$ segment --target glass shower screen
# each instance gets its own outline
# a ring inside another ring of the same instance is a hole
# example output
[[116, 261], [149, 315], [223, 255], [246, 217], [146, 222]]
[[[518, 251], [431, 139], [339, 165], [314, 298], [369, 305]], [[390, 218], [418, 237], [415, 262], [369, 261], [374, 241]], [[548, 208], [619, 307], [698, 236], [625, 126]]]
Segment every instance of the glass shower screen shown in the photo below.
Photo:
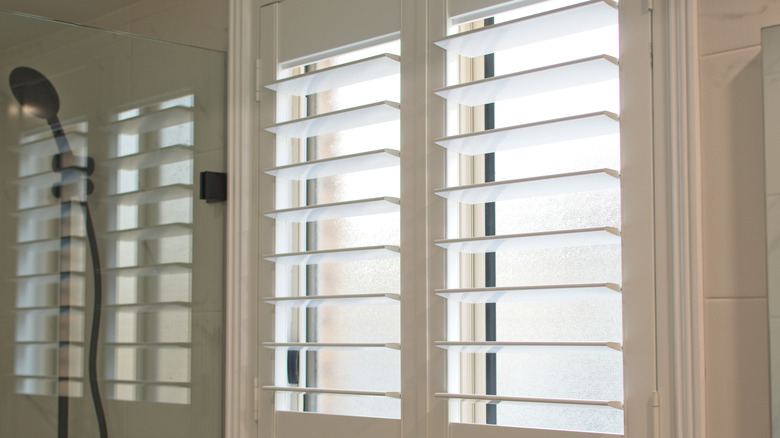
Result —
[[7, 13], [0, 16], [0, 227], [0, 371], [3, 435], [19, 437], [213, 437], [222, 435], [223, 351], [223, 290], [224, 203], [199, 200], [201, 171], [225, 172], [225, 54]]

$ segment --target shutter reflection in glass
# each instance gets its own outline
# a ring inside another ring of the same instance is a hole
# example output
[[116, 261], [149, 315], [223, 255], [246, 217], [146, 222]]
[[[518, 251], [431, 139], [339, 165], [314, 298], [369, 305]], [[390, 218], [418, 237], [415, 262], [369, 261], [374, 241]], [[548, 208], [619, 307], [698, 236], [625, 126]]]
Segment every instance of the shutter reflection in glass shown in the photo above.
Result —
[[[461, 172], [462, 164], [448, 165], [448, 185], [464, 187], [448, 201], [450, 205], [473, 206], [466, 209], [448, 208], [450, 223], [484, 223], [484, 205], [495, 201], [495, 238], [484, 238], [484, 227], [449, 227], [448, 238], [436, 243], [448, 249], [449, 271], [470, 271], [475, 275], [449, 275], [448, 290], [436, 291], [450, 300], [450, 325], [460, 323], [459, 338], [438, 345], [449, 350], [450, 373], [461, 370], [461, 379], [450, 376], [448, 394], [439, 395], [451, 399], [451, 418], [455, 421], [482, 423], [495, 421], [498, 425], [618, 434], [623, 433], [622, 392], [622, 329], [620, 292], [621, 271], [619, 167], [620, 163], [617, 5], [611, 0], [580, 2], [545, 1], [494, 16], [492, 25], [465, 24], [437, 44], [447, 50], [451, 65], [461, 65], [461, 74], [449, 73], [452, 82], [436, 93], [448, 100], [450, 114], [461, 114], [460, 119], [448, 117], [448, 137], [436, 142], [450, 150], [451, 163], [473, 163], [474, 175]], [[495, 153], [495, 183], [485, 184], [480, 166], [486, 153]], [[482, 79], [480, 68], [487, 54], [494, 59], [494, 78]], [[486, 278], [484, 256], [495, 251], [495, 278]], [[486, 321], [483, 308], [496, 301], [495, 322]], [[499, 401], [492, 421], [485, 400]], [[486, 385], [495, 378], [497, 395], [490, 397]], [[495, 365], [486, 360], [487, 352], [496, 353]], [[440, 190], [437, 194], [447, 197], [456, 190]], [[493, 283], [500, 293], [484, 293]], [[495, 132], [486, 131], [483, 125], [493, 122]], [[495, 332], [495, 341], [485, 338], [492, 328]], [[484, 108], [491, 103], [493, 115]]]
[[185, 95], [118, 112], [116, 121], [109, 126], [113, 133], [112, 157], [101, 165], [110, 169], [108, 204], [110, 208], [108, 231], [103, 235], [107, 246], [104, 275], [106, 287], [105, 322], [106, 330], [104, 351], [106, 368], [105, 393], [107, 399], [182, 404], [191, 403], [191, 346], [192, 304], [191, 287], [193, 196], [194, 95]]
[[399, 105], [400, 93], [399, 42], [393, 41], [329, 58], [315, 63], [279, 72], [280, 80], [267, 87], [277, 91], [277, 124], [267, 129], [277, 134], [276, 168], [266, 170], [277, 180], [276, 209], [265, 213], [276, 220], [276, 253], [264, 258], [276, 262], [276, 296], [265, 300], [276, 305], [276, 339], [263, 345], [276, 349], [275, 387], [265, 388], [276, 391], [278, 409], [336, 414], [394, 418], [400, 417], [400, 357], [399, 353], [400, 329], [399, 197], [400, 191], [399, 155], [400, 143]]

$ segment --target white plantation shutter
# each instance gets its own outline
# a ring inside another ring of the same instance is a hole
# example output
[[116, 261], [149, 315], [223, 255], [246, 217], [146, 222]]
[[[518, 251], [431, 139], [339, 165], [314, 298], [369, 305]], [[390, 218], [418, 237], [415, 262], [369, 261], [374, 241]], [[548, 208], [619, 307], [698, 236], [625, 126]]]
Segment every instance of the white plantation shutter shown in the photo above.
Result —
[[[400, 428], [400, 257], [399, 236], [400, 94], [398, 42], [386, 38], [389, 33], [397, 38], [399, 6], [396, 2], [330, 2], [322, 3], [288, 1], [262, 8], [264, 14], [278, 14], [278, 54], [263, 54], [263, 58], [279, 59], [276, 76], [263, 85], [277, 97], [264, 100], [262, 111], [276, 113], [274, 125], [264, 127], [275, 143], [259, 145], [274, 150], [272, 162], [265, 162], [263, 171], [274, 178], [276, 188], [273, 203], [262, 206], [264, 215], [274, 220], [276, 233], [274, 252], [262, 257], [276, 265], [274, 288], [260, 293], [264, 302], [274, 307], [275, 333], [261, 334], [262, 348], [274, 350], [274, 382], [261, 384], [262, 396], [273, 394], [276, 426], [273, 436], [285, 437], [311, 433], [345, 436], [369, 429], [379, 436], [398, 436]], [[344, 20], [345, 15], [368, 7], [377, 19]]]
[[[347, 2], [330, 2], [307, 9], [302, 0], [287, 0], [261, 7], [260, 104], [260, 207], [261, 280], [257, 413], [260, 436], [291, 436], [528, 437], [649, 436], [647, 404], [654, 391], [652, 266], [649, 149], [647, 98], [621, 100], [620, 83], [634, 96], [638, 84], [646, 88], [648, 76], [624, 76], [646, 66], [646, 54], [633, 50], [628, 67], [620, 55], [642, 45], [641, 26], [619, 50], [618, 4], [610, 0], [498, 1], [427, 0], [403, 2], [403, 57], [396, 51], [371, 51], [375, 44], [387, 44], [388, 30], [379, 17]], [[403, 70], [403, 100], [376, 95], [351, 101], [341, 91], [397, 75]], [[401, 119], [403, 144], [389, 142], [388, 127]], [[367, 135], [358, 147], [339, 145], [355, 131]], [[494, 75], [482, 70], [486, 56], [493, 59]], [[489, 232], [485, 211], [496, 207]], [[494, 180], [485, 167], [494, 156]], [[621, 146], [628, 125], [631, 144]], [[488, 263], [492, 256], [496, 265], [492, 280]], [[404, 176], [400, 192], [394, 184], [399, 174]], [[380, 228], [400, 229], [401, 238]], [[495, 17], [495, 24], [481, 25], [485, 17]]]
[[[499, 15], [496, 23], [458, 32], [434, 43], [467, 64], [488, 55], [494, 73], [480, 79], [483, 72], [434, 91], [442, 98], [489, 126], [476, 132], [451, 117], [448, 123], [449, 136], [437, 139], [436, 143], [478, 167], [485, 153], [495, 160], [495, 180], [464, 174], [447, 177], [452, 185], [433, 191], [459, 208], [449, 208], [448, 222], [469, 221], [464, 214], [494, 230], [457, 227], [434, 243], [448, 252], [449, 286], [434, 292], [449, 301], [450, 339], [437, 340], [434, 345], [447, 351], [451, 376], [448, 391], [435, 395], [450, 401], [450, 416], [458, 423], [484, 423], [535, 429], [562, 430], [561, 434], [546, 432], [552, 436], [587, 436], [591, 433], [623, 434], [621, 284], [620, 177], [617, 33], [618, 5], [609, 0], [580, 2], [540, 2]], [[465, 13], [465, 3], [451, 2], [453, 14]], [[493, 316], [480, 316], [487, 304], [496, 306]], [[484, 329], [463, 329], [482, 324], [493, 325]], [[452, 431], [472, 430], [454, 423]], [[494, 268], [481, 268], [493, 256]], [[487, 362], [468, 372], [469, 364]], [[450, 165], [448, 172], [457, 174], [458, 166]], [[457, 274], [465, 270], [476, 270], [474, 275]], [[482, 212], [495, 207], [492, 217]]]

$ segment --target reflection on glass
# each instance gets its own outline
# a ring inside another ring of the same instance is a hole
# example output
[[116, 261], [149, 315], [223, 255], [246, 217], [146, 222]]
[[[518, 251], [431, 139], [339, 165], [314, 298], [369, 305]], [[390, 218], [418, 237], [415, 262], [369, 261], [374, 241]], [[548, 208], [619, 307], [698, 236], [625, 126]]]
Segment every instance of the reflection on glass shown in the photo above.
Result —
[[[222, 219], [225, 206], [195, 201], [196, 173], [202, 170], [221, 171], [224, 161], [224, 54], [206, 51], [9, 14], [0, 14], [0, 27], [21, 38], [0, 40], [0, 76], [6, 78], [18, 66], [32, 66], [44, 73], [59, 93], [58, 117], [74, 155], [94, 158], [94, 171], [87, 177], [95, 184], [88, 200], [101, 260], [102, 308], [97, 350], [97, 379], [110, 437], [153, 437], [165, 431], [166, 437], [208, 437], [221, 434], [223, 345], [222, 334]], [[9, 293], [0, 295], [1, 374], [7, 376], [1, 389], [9, 407], [0, 411], [0, 422], [20, 436], [57, 436], [60, 428], [87, 438], [99, 436], [88, 371], [95, 284], [90, 246], [86, 234], [86, 217], [79, 203], [60, 203], [51, 189], [64, 178], [52, 170], [52, 157], [59, 151], [46, 120], [26, 114], [14, 99], [5, 80], [0, 88], [3, 178], [0, 182], [4, 211], [0, 218], [5, 265], [0, 266], [0, 279]], [[74, 172], [63, 172], [66, 183]]]

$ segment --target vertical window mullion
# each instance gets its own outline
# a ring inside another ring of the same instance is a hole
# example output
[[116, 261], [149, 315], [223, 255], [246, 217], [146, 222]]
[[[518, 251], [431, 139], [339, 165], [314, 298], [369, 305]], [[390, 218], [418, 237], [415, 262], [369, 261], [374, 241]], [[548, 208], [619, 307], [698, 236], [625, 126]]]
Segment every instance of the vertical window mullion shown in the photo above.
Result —
[[[487, 353], [485, 358], [486, 364], [486, 394], [497, 395], [497, 357], [495, 353]], [[485, 342], [496, 342], [496, 303], [485, 303]], [[496, 252], [487, 252], [485, 256], [485, 287], [496, 287]], [[496, 234], [496, 202], [487, 202], [485, 206], [485, 236], [492, 236]], [[495, 181], [495, 153], [486, 153], [484, 159], [484, 179], [486, 183]], [[487, 103], [484, 108], [484, 130], [490, 130], [495, 129], [495, 103]], [[491, 78], [495, 76], [495, 60], [494, 54], [485, 54], [484, 59], [484, 78]], [[497, 404], [486, 404], [486, 424], [497, 424]], [[493, 17], [484, 20], [484, 26], [493, 25]]]

